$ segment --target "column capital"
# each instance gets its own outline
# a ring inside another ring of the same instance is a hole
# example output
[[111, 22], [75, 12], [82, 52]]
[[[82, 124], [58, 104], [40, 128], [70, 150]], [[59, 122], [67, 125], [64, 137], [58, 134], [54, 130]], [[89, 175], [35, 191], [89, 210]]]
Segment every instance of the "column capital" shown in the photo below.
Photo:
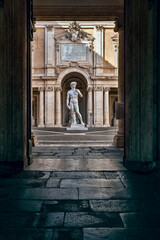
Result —
[[94, 87], [88, 87], [87, 91], [90, 92], [92, 92], [93, 88]]
[[61, 92], [62, 90], [62, 88], [61, 87], [57, 87], [55, 88], [57, 92]]
[[108, 87], [104, 87], [104, 91], [106, 92], [110, 92], [108, 91], [112, 90]]
[[102, 31], [103, 29], [103, 25], [96, 25], [97, 32], [98, 31]]
[[53, 91], [54, 88], [50, 86], [46, 86], [48, 87], [45, 87], [45, 91], [49, 92]]
[[39, 87], [38, 90], [39, 92], [43, 92], [44, 91], [44, 87]]
[[115, 18], [115, 23], [114, 21], [115, 25], [114, 30], [116, 32], [120, 32], [118, 31], [124, 30], [124, 20], [121, 18]]
[[46, 25], [47, 31], [49, 32], [50, 30], [51, 32], [54, 26], [52, 25]]
[[95, 88], [94, 86], [94, 91], [102, 91], [103, 89], [104, 88], [100, 86], [96, 86]]

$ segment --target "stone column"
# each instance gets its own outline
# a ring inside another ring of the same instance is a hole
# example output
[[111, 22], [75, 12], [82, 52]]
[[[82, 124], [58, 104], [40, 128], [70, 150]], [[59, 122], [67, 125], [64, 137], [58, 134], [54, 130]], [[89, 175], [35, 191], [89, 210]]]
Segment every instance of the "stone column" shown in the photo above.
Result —
[[45, 37], [45, 59], [46, 71], [46, 75], [49, 76], [54, 76], [55, 74], [55, 52], [54, 35], [54, 29], [53, 25], [48, 25], [46, 26]]
[[45, 89], [45, 126], [48, 127], [53, 127], [54, 125], [54, 88], [52, 87], [47, 86]]
[[56, 127], [61, 127], [61, 89], [62, 91], [61, 87], [57, 87], [56, 90], [56, 114], [55, 118], [56, 122]]
[[109, 96], [110, 88], [106, 87], [105, 89], [104, 87], [104, 126], [108, 127], [109, 125], [110, 127], [109, 118]]
[[[123, 20], [118, 19], [117, 18], [115, 22], [115, 26], [114, 30], [115, 32], [119, 32], [119, 49], [118, 66], [118, 102], [124, 104], [124, 25]], [[114, 144], [118, 147], [124, 148], [124, 112], [123, 115], [123, 119], [119, 119], [118, 122], [118, 129], [117, 133], [114, 138]]]
[[92, 89], [93, 91], [92, 87], [89, 87], [88, 90], [88, 94], [87, 109], [87, 125], [90, 126], [90, 113], [93, 113], [92, 106], [93, 108], [92, 103]]
[[103, 88], [100, 86], [96, 86], [94, 89], [94, 126], [97, 127], [103, 127]]
[[103, 74], [103, 68], [102, 70], [103, 66], [103, 25], [97, 25], [95, 31], [95, 52], [94, 50], [95, 54], [95, 59], [96, 75], [100, 75]]
[[39, 98], [40, 99], [39, 104], [39, 122], [38, 127], [44, 127], [44, 88], [40, 87], [39, 90], [40, 93]]

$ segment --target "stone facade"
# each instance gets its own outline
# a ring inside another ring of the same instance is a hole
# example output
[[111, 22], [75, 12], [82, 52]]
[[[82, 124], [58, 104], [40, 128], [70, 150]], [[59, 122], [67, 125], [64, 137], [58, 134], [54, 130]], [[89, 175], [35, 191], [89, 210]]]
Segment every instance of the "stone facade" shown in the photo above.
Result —
[[69, 122], [69, 113], [66, 107], [66, 96], [67, 92], [70, 88], [70, 81], [77, 81], [77, 88], [80, 89], [84, 97], [79, 100], [80, 111], [86, 125], [88, 126], [103, 127], [117, 125], [114, 114], [114, 102], [117, 101], [118, 73], [118, 33], [114, 33], [114, 22], [104, 22], [100, 21], [96, 22], [81, 21], [77, 22], [61, 21], [52, 21], [48, 22], [36, 22], [36, 30], [32, 47], [32, 76], [33, 74], [32, 83], [33, 93], [32, 114], [33, 126], [45, 127], [67, 126]]

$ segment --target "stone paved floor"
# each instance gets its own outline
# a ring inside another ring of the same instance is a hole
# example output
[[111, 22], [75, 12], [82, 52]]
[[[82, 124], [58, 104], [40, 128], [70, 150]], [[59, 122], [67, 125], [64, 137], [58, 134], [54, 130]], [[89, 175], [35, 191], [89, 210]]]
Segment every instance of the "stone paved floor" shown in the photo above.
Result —
[[[160, 183], [160, 172], [156, 172], [147, 174], [141, 174], [129, 172], [123, 167], [122, 162], [123, 151], [115, 148], [108, 142], [104, 142], [102, 147], [95, 142], [95, 146], [91, 145], [80, 147], [77, 142], [76, 146], [72, 147], [68, 145], [67, 141], [61, 146], [59, 135], [57, 134], [57, 143], [50, 145], [46, 144], [34, 148], [34, 160], [32, 165], [25, 171], [14, 173], [2, 173], [0, 179], [0, 240], [144, 240], [156, 240], [160, 239], [160, 195], [159, 187]], [[72, 164], [78, 160], [80, 161], [73, 168]], [[38, 167], [39, 160], [43, 160], [43, 164]], [[81, 135], [83, 141], [88, 140], [83, 136], [87, 135]], [[51, 169], [45, 169], [45, 163], [48, 163], [47, 168], [51, 167]], [[42, 139], [40, 130], [38, 139]], [[105, 160], [109, 166], [105, 165]], [[53, 135], [50, 141], [54, 139]], [[50, 159], [50, 163], [46, 162]], [[75, 140], [72, 134], [73, 141]], [[67, 159], [70, 162], [66, 163]]]

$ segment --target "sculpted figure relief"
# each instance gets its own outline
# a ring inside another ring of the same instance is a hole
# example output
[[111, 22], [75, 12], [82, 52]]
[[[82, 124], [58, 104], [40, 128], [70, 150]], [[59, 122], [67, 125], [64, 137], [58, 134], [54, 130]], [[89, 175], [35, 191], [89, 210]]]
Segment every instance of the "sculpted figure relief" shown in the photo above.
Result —
[[83, 96], [80, 91], [81, 90], [76, 89], [77, 82], [76, 84], [76, 82], [71, 82], [70, 87], [71, 85], [71, 91], [70, 89], [67, 93], [67, 107], [70, 111], [71, 117], [71, 123], [73, 124], [77, 124], [76, 119], [76, 113], [80, 121], [80, 123], [84, 125], [81, 114], [80, 115], [78, 101], [78, 96], [83, 97]]

